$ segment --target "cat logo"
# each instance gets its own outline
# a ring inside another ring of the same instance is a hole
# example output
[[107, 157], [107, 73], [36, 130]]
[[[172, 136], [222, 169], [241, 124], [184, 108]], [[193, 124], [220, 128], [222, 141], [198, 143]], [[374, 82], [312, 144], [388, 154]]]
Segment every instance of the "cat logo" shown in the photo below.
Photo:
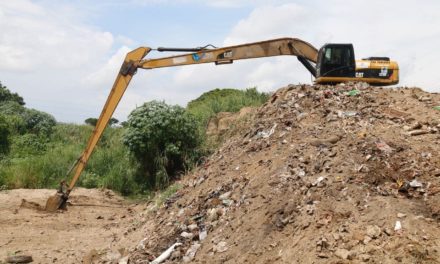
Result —
[[379, 76], [382, 77], [386, 77], [388, 73], [388, 67], [382, 67], [380, 73], [379, 71]]

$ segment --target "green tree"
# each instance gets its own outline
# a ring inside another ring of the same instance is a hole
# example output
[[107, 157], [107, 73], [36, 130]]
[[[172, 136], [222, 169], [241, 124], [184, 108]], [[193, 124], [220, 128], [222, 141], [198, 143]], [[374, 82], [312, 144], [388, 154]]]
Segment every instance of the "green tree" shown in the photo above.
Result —
[[85, 123], [85, 124], [93, 126], [96, 126], [98, 119], [96, 118], [88, 118], [84, 121]]
[[[88, 118], [84, 121], [85, 123], [85, 124], [93, 126], [97, 126], [96, 125], [98, 121], [98, 119], [96, 118]], [[112, 117], [109, 121], [108, 124], [108, 126], [113, 126], [115, 124], [119, 123], [119, 120], [115, 118]]]
[[7, 120], [4, 116], [0, 115], [0, 159], [9, 152], [10, 144], [10, 139], [9, 141], [10, 133], [9, 125], [7, 121]]
[[163, 102], [153, 101], [144, 104], [133, 111], [129, 116], [127, 122], [126, 131], [123, 137], [123, 141], [140, 164], [137, 180], [143, 182], [148, 187], [164, 188], [170, 180], [174, 179], [180, 171], [183, 171], [194, 163], [198, 156], [197, 146], [199, 146], [200, 140], [196, 121], [194, 117], [185, 111], [185, 109], [179, 106], [172, 106], [168, 105]]
[[0, 81], [0, 102], [14, 101], [21, 105], [25, 105], [24, 99], [16, 93], [13, 93], [9, 91], [6, 86], [3, 86]]

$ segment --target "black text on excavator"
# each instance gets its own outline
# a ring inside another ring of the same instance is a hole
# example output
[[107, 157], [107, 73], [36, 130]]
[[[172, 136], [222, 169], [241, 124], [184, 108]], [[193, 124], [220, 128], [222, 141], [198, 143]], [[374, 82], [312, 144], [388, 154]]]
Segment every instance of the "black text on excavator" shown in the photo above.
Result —
[[67, 199], [85, 167], [97, 143], [114, 112], [130, 81], [138, 69], [149, 69], [207, 63], [215, 63], [216, 65], [229, 64], [236, 60], [288, 55], [295, 55], [298, 59], [315, 78], [315, 84], [335, 84], [343, 82], [356, 81], [366, 82], [372, 85], [382, 86], [398, 84], [399, 78], [399, 69], [397, 63], [386, 57], [372, 57], [356, 61], [352, 44], [325, 44], [319, 51], [309, 43], [295, 38], [282, 38], [227, 47], [209, 49], [205, 48], [186, 49], [180, 48], [158, 48], [159, 51], [191, 52], [186, 54], [153, 59], [143, 59], [152, 49], [145, 46], [132, 51], [127, 54], [115, 81], [85, 150], [78, 159], [72, 168], [74, 172], [73, 177], [66, 189], [61, 186], [57, 193], [48, 199], [46, 205], [46, 211], [54, 211], [65, 207]]

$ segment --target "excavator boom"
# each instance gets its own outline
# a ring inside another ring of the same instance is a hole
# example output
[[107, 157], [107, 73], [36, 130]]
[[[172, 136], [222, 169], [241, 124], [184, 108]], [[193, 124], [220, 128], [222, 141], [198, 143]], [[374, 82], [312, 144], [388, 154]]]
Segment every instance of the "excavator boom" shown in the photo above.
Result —
[[[74, 187], [86, 165], [93, 151], [124, 93], [137, 69], [150, 69], [188, 65], [207, 63], [215, 63], [216, 65], [229, 64], [236, 60], [259, 58], [277, 56], [288, 55], [297, 56], [298, 60], [309, 70], [312, 75], [318, 78], [323, 78], [324, 81], [328, 80], [328, 73], [335, 73], [334, 69], [323, 73], [319, 60], [328, 58], [327, 53], [324, 55], [310, 44], [302, 40], [295, 38], [282, 38], [233, 46], [218, 48], [212, 48], [208, 49], [207, 47], [191, 49], [171, 48], [158, 48], [157, 51], [181, 51], [192, 52], [187, 54], [151, 59], [143, 59], [152, 49], [148, 47], [142, 47], [129, 52], [126, 56], [105, 104], [85, 150], [74, 165], [74, 174], [66, 190], [61, 185], [57, 194], [49, 198], [46, 204], [46, 211], [54, 211], [64, 207], [71, 191]], [[352, 55], [353, 66], [343, 66], [341, 69], [349, 68], [353, 73], [354, 78], [354, 54]], [[339, 71], [341, 66], [328, 64]]]

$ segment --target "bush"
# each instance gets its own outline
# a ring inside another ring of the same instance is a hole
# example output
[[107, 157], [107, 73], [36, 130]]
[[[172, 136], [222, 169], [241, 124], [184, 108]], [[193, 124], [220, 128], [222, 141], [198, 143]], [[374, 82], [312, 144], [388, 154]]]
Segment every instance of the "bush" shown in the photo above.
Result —
[[140, 164], [137, 180], [149, 187], [163, 188], [182, 171], [191, 166], [198, 157], [197, 148], [200, 142], [197, 123], [194, 117], [185, 111], [185, 109], [179, 106], [170, 106], [163, 102], [153, 101], [144, 104], [133, 111], [129, 116], [126, 127], [126, 132], [123, 136], [123, 141]]
[[56, 125], [56, 121], [54, 117], [49, 114], [33, 109], [26, 109], [26, 110], [23, 115], [23, 118], [25, 125], [27, 131], [33, 133], [38, 134], [45, 135], [47, 136], [51, 134], [54, 126]]

